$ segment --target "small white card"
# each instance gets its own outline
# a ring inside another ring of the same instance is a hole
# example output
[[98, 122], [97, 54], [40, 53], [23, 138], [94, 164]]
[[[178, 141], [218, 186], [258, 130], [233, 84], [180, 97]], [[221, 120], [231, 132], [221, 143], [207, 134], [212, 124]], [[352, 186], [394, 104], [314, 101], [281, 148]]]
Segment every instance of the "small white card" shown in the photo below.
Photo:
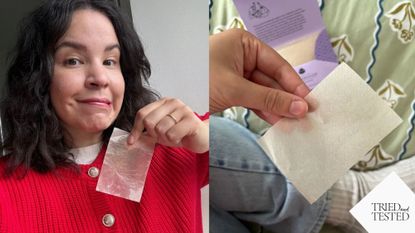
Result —
[[266, 134], [257, 141], [278, 168], [304, 196], [312, 204], [324, 193], [374, 146], [399, 125], [403, 121], [348, 65], [342, 63], [331, 73], [305, 98], [308, 102], [313, 111], [308, 113], [304, 119], [295, 119], [283, 118], [268, 130]]
[[394, 171], [379, 184], [349, 211], [369, 233], [390, 232], [409, 233], [413, 233], [415, 228], [415, 194]]

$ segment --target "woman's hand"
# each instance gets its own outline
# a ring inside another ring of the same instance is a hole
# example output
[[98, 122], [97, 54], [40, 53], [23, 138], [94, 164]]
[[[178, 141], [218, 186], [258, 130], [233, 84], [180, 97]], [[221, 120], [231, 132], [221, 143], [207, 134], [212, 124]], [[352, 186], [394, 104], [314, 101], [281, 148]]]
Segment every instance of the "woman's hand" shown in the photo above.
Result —
[[157, 143], [173, 147], [183, 147], [195, 153], [202, 153], [209, 150], [209, 130], [208, 121], [201, 121], [188, 106], [178, 99], [170, 98], [163, 98], [144, 107], [138, 111], [137, 111], [134, 125], [127, 143], [132, 144], [138, 139], [145, 129], [147, 134], [157, 139]]
[[242, 106], [254, 110], [257, 115], [269, 123], [273, 124], [283, 117], [298, 118], [304, 117], [308, 110], [308, 103], [303, 99], [310, 91], [291, 66], [273, 49], [248, 32], [240, 29], [233, 29], [209, 37], [209, 73], [210, 81], [209, 85], [210, 111], [212, 113], [219, 112], [233, 106]]

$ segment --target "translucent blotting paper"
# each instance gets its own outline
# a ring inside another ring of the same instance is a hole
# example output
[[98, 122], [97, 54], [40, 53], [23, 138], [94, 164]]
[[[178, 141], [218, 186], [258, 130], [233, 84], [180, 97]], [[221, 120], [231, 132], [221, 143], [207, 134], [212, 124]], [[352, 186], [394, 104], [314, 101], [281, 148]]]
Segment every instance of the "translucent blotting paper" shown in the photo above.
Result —
[[155, 141], [152, 138], [142, 135], [138, 141], [132, 145], [127, 145], [127, 138], [129, 133], [115, 127], [110, 139], [97, 185], [96, 190], [102, 192], [138, 202], [140, 201], [143, 191], [148, 169], [151, 161], [155, 145]]

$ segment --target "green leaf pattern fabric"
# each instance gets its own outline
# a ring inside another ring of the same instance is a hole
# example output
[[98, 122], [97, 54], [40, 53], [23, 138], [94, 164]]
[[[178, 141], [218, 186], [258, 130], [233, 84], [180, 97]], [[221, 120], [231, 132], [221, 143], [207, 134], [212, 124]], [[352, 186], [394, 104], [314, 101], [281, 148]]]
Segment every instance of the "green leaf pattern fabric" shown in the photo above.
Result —
[[413, 6], [413, 2], [409, 1], [405, 1], [403, 2], [399, 2], [385, 15], [390, 18], [389, 22], [392, 30], [397, 32], [397, 36], [399, 40], [403, 43], [409, 43], [413, 41], [414, 35], [414, 31], [413, 27], [415, 26], [415, 10]]
[[352, 46], [348, 39], [347, 35], [344, 34], [338, 37], [332, 38], [331, 39], [331, 43], [334, 51], [338, 58], [340, 62], [345, 62], [347, 63], [353, 60], [354, 51]]

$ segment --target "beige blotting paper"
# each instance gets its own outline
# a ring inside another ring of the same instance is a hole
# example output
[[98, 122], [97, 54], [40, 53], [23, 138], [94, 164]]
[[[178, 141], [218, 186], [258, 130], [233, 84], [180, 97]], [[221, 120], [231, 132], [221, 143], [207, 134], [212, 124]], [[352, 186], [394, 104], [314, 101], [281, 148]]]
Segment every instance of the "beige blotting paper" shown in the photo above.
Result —
[[129, 133], [115, 127], [110, 138], [97, 185], [96, 190], [102, 192], [138, 202], [140, 201], [142, 195], [147, 174], [156, 142], [154, 139], [144, 135], [141, 135], [140, 139], [131, 145], [127, 145], [127, 140]]
[[324, 193], [374, 146], [402, 122], [399, 116], [349, 67], [345, 63], [341, 64], [331, 73], [305, 98], [309, 103], [313, 111], [307, 114], [305, 118], [299, 120], [284, 118], [271, 127], [263, 137], [258, 140], [262, 147], [281, 172], [285, 175], [310, 203], [314, 202]]

